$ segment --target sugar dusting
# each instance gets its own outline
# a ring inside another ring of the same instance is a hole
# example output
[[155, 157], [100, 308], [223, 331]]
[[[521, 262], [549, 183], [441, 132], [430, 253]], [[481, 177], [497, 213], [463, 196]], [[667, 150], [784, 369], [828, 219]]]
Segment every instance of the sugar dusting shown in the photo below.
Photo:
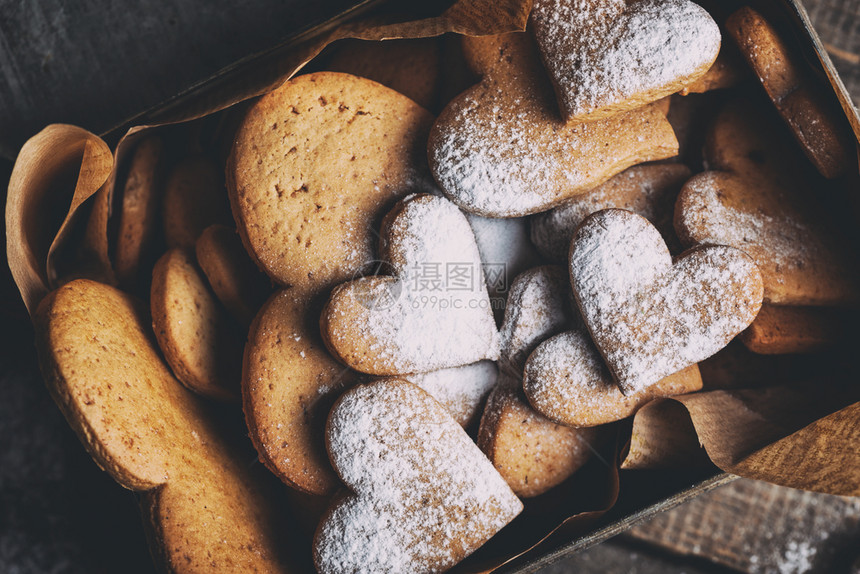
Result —
[[664, 377], [714, 354], [751, 323], [760, 308], [762, 296], [761, 276], [753, 261], [739, 250], [722, 246], [702, 247], [687, 253], [674, 264], [658, 231], [642, 217], [623, 210], [609, 209], [590, 216], [577, 231], [572, 246], [570, 260], [571, 279], [579, 308], [597, 346], [618, 383], [626, 393], [635, 392], [655, 383]]
[[403, 378], [421, 388], [442, 404], [458, 423], [464, 427], [468, 426], [473, 420], [484, 400], [496, 383], [498, 375], [498, 370], [495, 363], [491, 361], [480, 361], [469, 365], [434, 371], [427, 373], [407, 375]]
[[528, 356], [540, 342], [577, 322], [578, 318], [574, 308], [571, 288], [566, 270], [559, 266], [541, 266], [529, 270], [516, 277], [510, 291], [501, 330], [501, 344], [502, 366], [518, 380], [521, 376], [523, 367]]
[[[638, 94], [661, 90], [683, 78], [688, 78], [715, 59], [719, 51], [721, 40], [718, 26], [703, 8], [687, 0], [641, 0], [634, 2], [623, 0], [536, 0], [530, 19], [546, 68], [553, 79], [560, 102], [568, 118], [585, 115], [598, 109], [617, 104]], [[669, 93], [658, 93], [656, 99]]]
[[[385, 259], [389, 261], [397, 278], [364, 278], [341, 286], [332, 297], [340, 302], [329, 311], [336, 314], [348, 308], [351, 314], [349, 323], [340, 331], [327, 333], [334, 348], [352, 345], [359, 339], [375, 364], [384, 366], [387, 373], [407, 374], [465, 365], [485, 359], [496, 360], [499, 355], [499, 340], [481, 268], [481, 260], [470, 225], [460, 210], [446, 199], [428, 195], [417, 195], [404, 200], [402, 209], [384, 232], [387, 242], [383, 246]], [[436, 272], [445, 273], [455, 267], [467, 273], [453, 285], [445, 277], [437, 278]]]
[[399, 573], [438, 572], [451, 567], [480, 546], [522, 510], [522, 504], [464, 431], [436, 401], [413, 385], [397, 381], [379, 381], [352, 389], [341, 398], [329, 418], [327, 442], [333, 464], [344, 481], [355, 493], [341, 500], [321, 524], [315, 540], [315, 562], [320, 572], [394, 572]]

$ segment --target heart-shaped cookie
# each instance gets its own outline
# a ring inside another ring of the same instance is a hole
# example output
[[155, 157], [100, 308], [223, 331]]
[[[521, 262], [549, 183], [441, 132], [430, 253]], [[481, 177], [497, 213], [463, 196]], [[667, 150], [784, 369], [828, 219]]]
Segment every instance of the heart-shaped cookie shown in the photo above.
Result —
[[530, 18], [541, 56], [555, 88], [562, 114], [568, 122], [592, 121], [639, 107], [680, 90], [706, 73], [719, 55], [721, 39], [718, 26], [704, 9], [688, 0], [536, 0]]
[[528, 354], [544, 339], [571, 325], [577, 319], [566, 270], [559, 266], [540, 266], [524, 272], [514, 279], [508, 298], [501, 333], [503, 374], [487, 400], [478, 433], [478, 445], [518, 496], [534, 498], [564, 481], [586, 463], [598, 438], [598, 431], [570, 428], [549, 420], [531, 408], [522, 393], [522, 368]]
[[372, 270], [376, 217], [407, 194], [428, 190], [432, 184], [426, 165], [426, 140], [433, 116], [409, 98], [371, 80], [334, 72], [322, 72], [296, 77], [259, 99], [250, 109], [235, 136], [226, 171], [228, 191], [238, 231], [255, 261], [275, 282], [299, 288], [303, 293], [326, 288]]
[[592, 214], [581, 224], [573, 238], [569, 265], [572, 286], [580, 311], [593, 340], [622, 391], [627, 394], [642, 390], [663, 378], [714, 354], [754, 320], [762, 301], [762, 281], [760, 272], [752, 259], [740, 250], [723, 246], [704, 246], [687, 251], [674, 262], [660, 234], [645, 218], [625, 210], [609, 209]]
[[319, 573], [364, 572], [401, 572], [406, 573], [441, 572], [453, 566], [475, 550], [522, 511], [523, 505], [465, 432], [437, 401], [417, 387], [404, 381], [388, 380], [358, 386], [346, 392], [335, 404], [327, 423], [326, 442], [333, 466], [352, 492], [338, 499], [322, 519], [314, 540], [314, 560]]
[[515, 217], [547, 210], [598, 185], [613, 175], [635, 164], [671, 157], [678, 153], [677, 140], [663, 112], [655, 104], [586, 125], [568, 125], [560, 117], [549, 80], [544, 74], [534, 43], [528, 33], [513, 33], [499, 36], [464, 38], [464, 51], [472, 66], [482, 77], [482, 81], [461, 94], [447, 105], [432, 128], [428, 145], [428, 156], [434, 177], [445, 194], [466, 211], [489, 217]]
[[627, 418], [652, 399], [695, 392], [702, 388], [702, 379], [697, 365], [691, 365], [636, 392], [624, 395], [612, 377], [586, 331], [581, 328], [559, 334], [541, 343], [530, 355], [524, 369], [523, 386], [528, 401], [537, 412], [553, 421], [574, 427], [591, 427]]
[[416, 373], [402, 376], [402, 379], [414, 384], [435, 398], [452, 416], [462, 426], [467, 429], [476, 417], [487, 396], [496, 384], [498, 377], [498, 368], [493, 361], [480, 361], [474, 364], [423, 373]]
[[857, 271], [857, 255], [840, 235], [833, 216], [814, 200], [816, 188], [826, 184], [808, 165], [794, 147], [770, 110], [747, 100], [734, 100], [720, 112], [707, 136], [705, 150], [705, 158], [710, 170], [696, 175], [685, 184], [676, 202], [674, 224], [679, 237], [685, 245], [722, 244], [742, 249], [753, 258], [761, 271], [764, 284], [764, 298], [767, 302], [782, 305], [856, 305], [860, 299], [860, 278]]
[[499, 352], [498, 335], [490, 305], [474, 235], [464, 214], [445, 198], [429, 195], [413, 195], [398, 203], [383, 221], [381, 255], [390, 264], [395, 276], [366, 277], [335, 287], [323, 311], [320, 322], [322, 334], [329, 349], [347, 365], [361, 372], [379, 375], [400, 375], [465, 365], [485, 359], [497, 360]]

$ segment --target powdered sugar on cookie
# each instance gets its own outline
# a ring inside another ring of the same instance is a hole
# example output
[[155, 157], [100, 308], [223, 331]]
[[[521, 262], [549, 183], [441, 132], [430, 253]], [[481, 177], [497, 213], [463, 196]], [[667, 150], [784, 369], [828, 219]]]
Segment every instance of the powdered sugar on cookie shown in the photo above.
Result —
[[368, 374], [397, 375], [430, 371], [464, 365], [485, 359], [496, 360], [499, 353], [498, 333], [490, 306], [478, 251], [472, 231], [464, 215], [447, 199], [426, 195], [405, 198], [386, 218], [383, 228], [382, 256], [391, 266], [396, 276], [367, 277], [336, 287], [326, 305], [321, 322], [323, 334], [330, 349], [349, 366]]
[[762, 294], [761, 275], [752, 260], [741, 251], [729, 247], [717, 246], [701, 247], [686, 253], [673, 265], [668, 251], [657, 230], [642, 217], [623, 210], [611, 209], [598, 212], [586, 219], [575, 234], [570, 257], [571, 281], [579, 308], [596, 345], [625, 394], [638, 391], [683, 368], [714, 354], [751, 323], [761, 306]]
[[467, 427], [475, 417], [483, 401], [496, 383], [498, 375], [498, 370], [495, 363], [491, 361], [480, 361], [474, 364], [429, 372], [404, 376], [405, 379], [419, 387], [439, 401], [461, 426]]
[[334, 467], [353, 492], [336, 502], [321, 522], [314, 543], [315, 564], [322, 574], [338, 572], [438, 572], [451, 567], [480, 546], [522, 510], [522, 505], [504, 481], [463, 430], [433, 398], [413, 385], [402, 381], [379, 381], [351, 389], [340, 399], [331, 413], [327, 429], [327, 444]]
[[585, 121], [603, 117], [653, 101], [677, 91], [706, 72], [718, 55], [721, 41], [718, 26], [703, 8], [686, 0], [536, 0], [530, 18], [543, 61], [553, 81], [564, 116], [569, 120]]

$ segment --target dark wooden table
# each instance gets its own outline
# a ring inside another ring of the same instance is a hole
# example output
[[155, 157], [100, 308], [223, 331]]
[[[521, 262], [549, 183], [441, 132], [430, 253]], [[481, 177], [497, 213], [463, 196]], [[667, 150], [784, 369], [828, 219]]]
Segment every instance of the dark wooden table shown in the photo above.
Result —
[[[230, 63], [271, 46], [290, 31], [297, 20], [312, 22], [352, 2], [340, 0], [326, 4], [288, 0], [209, 0], [205, 2], [152, 0], [112, 3], [105, 0], [0, 0], [0, 156], [13, 157], [20, 143], [50, 121], [74, 122], [99, 132], [166, 99]], [[0, 266], [0, 399], [0, 573], [152, 572], [133, 495], [119, 488], [91, 462], [48, 395], [36, 366], [32, 333], [4, 264]], [[624, 534], [542, 570], [544, 574], [567, 572], [599, 573], [860, 572], [860, 500], [806, 493], [746, 480], [738, 480], [639, 525]], [[854, 98], [860, 103], [860, 0], [805, 0], [805, 4]], [[8, 179], [9, 163], [0, 161], [0, 184]]]

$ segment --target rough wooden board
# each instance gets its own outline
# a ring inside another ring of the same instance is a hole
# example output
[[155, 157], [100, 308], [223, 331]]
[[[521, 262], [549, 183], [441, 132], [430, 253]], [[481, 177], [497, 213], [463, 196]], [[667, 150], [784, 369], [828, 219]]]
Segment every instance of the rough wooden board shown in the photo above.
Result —
[[804, 5], [849, 92], [852, 94], [855, 105], [860, 105], [860, 0], [803, 0]]
[[771, 485], [756, 481], [741, 479], [697, 498], [674, 510], [658, 515], [646, 523], [634, 527], [625, 535], [672, 551], [678, 554], [702, 557], [742, 572], [776, 572], [785, 573], [846, 571], [860, 553], [860, 499], [810, 493]]

